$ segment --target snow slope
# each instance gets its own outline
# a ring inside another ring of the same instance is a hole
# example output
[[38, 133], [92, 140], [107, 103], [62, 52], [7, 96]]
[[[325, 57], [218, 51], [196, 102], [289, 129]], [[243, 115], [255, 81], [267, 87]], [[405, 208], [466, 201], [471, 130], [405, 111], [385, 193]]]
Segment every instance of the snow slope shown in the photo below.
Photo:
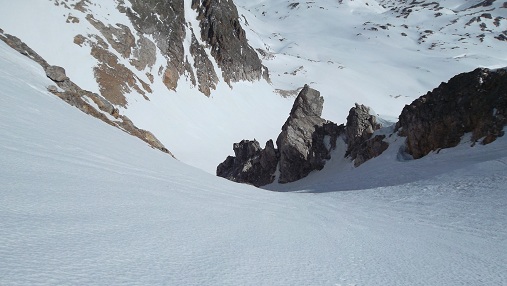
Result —
[[[148, 146], [143, 142], [84, 114], [47, 92], [45, 87], [51, 83], [38, 66], [0, 42], [0, 285], [503, 285], [507, 283], [507, 161], [505, 140], [473, 150], [475, 160], [469, 166], [459, 150], [455, 155], [450, 149], [447, 158], [466, 168], [449, 167], [436, 176], [413, 177], [399, 185], [378, 187], [357, 191], [332, 192], [339, 189], [354, 189], [352, 185], [343, 188], [335, 181], [335, 188], [324, 186], [330, 192], [312, 193], [318, 186], [309, 186], [300, 192], [271, 192], [226, 181], [184, 164]], [[401, 162], [389, 169], [384, 167], [383, 178], [396, 178], [405, 165]], [[360, 168], [377, 170], [367, 163]]]
[[[235, 0], [245, 20], [243, 22], [251, 45], [264, 51], [268, 54], [263, 63], [270, 69], [273, 87], [290, 91], [307, 83], [321, 92], [325, 100], [323, 117], [336, 122], [344, 122], [349, 110], [356, 102], [372, 107], [383, 117], [393, 119], [397, 117], [404, 106], [458, 73], [470, 71], [480, 66], [493, 68], [505, 66], [507, 62], [505, 54], [507, 42], [493, 38], [507, 31], [507, 9], [501, 7], [503, 1], [496, 1], [492, 6], [466, 9], [480, 1], [438, 1], [338, 0], [307, 1], [303, 2], [284, 0], [261, 0], [255, 1]], [[412, 11], [409, 16], [404, 17], [404, 8]], [[488, 12], [492, 18], [479, 17]], [[463, 6], [459, 11], [450, 10], [459, 8], [458, 2]], [[493, 23], [498, 16], [498, 27]], [[443, 14], [437, 17], [436, 13]]]

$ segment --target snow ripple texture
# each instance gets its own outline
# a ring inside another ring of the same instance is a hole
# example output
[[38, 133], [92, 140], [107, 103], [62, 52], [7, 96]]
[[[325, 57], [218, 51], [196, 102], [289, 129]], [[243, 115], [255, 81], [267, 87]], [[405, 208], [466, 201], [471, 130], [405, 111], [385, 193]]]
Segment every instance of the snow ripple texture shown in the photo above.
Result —
[[[38, 66], [0, 42], [0, 285], [507, 285], [507, 170], [506, 139], [477, 150], [493, 150], [495, 158], [468, 164], [465, 169], [455, 168], [437, 175], [392, 186], [384, 185], [362, 190], [313, 192], [309, 189], [298, 192], [280, 193], [261, 190], [220, 179], [184, 164], [148, 147], [145, 143], [84, 114], [44, 90], [51, 83]], [[383, 165], [386, 178], [395, 178], [400, 168], [389, 170]], [[373, 164], [365, 164], [364, 168], [374, 168]]]

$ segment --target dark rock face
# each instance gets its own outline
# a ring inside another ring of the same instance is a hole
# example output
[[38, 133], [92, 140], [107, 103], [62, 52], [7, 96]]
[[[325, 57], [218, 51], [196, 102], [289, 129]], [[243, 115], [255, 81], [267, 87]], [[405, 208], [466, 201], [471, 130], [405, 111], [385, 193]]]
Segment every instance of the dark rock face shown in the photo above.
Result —
[[305, 177], [311, 172], [323, 168], [327, 160], [331, 158], [331, 151], [335, 149], [337, 140], [344, 140], [348, 147], [345, 157], [349, 157], [353, 160], [356, 167], [364, 162], [381, 154], [388, 147], [388, 143], [384, 141], [385, 135], [372, 137], [374, 131], [382, 126], [376, 122], [376, 117], [370, 114], [370, 109], [362, 105], [357, 105], [350, 110], [346, 126], [327, 121], [321, 118], [324, 101], [319, 92], [305, 85], [294, 102], [291, 112], [276, 141], [278, 149], [275, 149], [271, 140], [267, 142], [265, 149], [261, 149], [257, 141], [244, 141], [234, 144], [235, 157], [230, 156], [217, 167], [217, 175], [238, 182], [248, 183], [257, 186], [262, 186], [273, 182], [277, 165], [279, 172], [278, 183], [289, 183]]
[[472, 132], [472, 142], [479, 141], [484, 144], [490, 143], [503, 134], [503, 128], [507, 123], [507, 71], [503, 69], [495, 71], [480, 68], [471, 72], [458, 75], [405, 107], [400, 115], [397, 127], [399, 134], [406, 137], [407, 152], [416, 159], [424, 156], [430, 152], [443, 148], [455, 147], [465, 133]]
[[223, 73], [224, 80], [229, 83], [244, 80], [253, 81], [263, 78], [268, 79], [268, 73], [267, 68], [263, 66], [256, 52], [250, 46], [247, 41], [245, 33], [239, 22], [239, 16], [235, 5], [232, 0], [224, 0], [220, 1], [210, 0], [192, 0], [192, 8], [197, 10], [200, 23], [201, 33], [201, 38], [211, 46], [211, 54], [215, 58]]
[[[132, 22], [135, 28], [139, 33], [153, 36], [159, 49], [168, 59], [166, 68], [163, 77], [164, 84], [170, 89], [176, 89], [178, 78], [185, 72], [184, 59], [184, 53], [183, 40], [185, 37], [184, 0], [167, 1], [147, 0], [131, 0], [132, 9], [128, 7], [125, 12]], [[155, 12], [160, 17], [152, 17]]]
[[[219, 81], [218, 76], [205, 50], [196, 37], [200, 37], [205, 44], [210, 46], [212, 55], [221, 69], [224, 80], [228, 83], [244, 80], [253, 81], [263, 78], [268, 79], [267, 68], [263, 66], [257, 54], [248, 43], [244, 31], [239, 22], [239, 18], [236, 6], [231, 0], [216, 1], [206, 0], [192, 0], [192, 8], [197, 11], [200, 23], [201, 35], [195, 35], [192, 28], [185, 21], [184, 0], [168, 1], [146, 0], [131, 0], [131, 7], [124, 6], [123, 1], [119, 1], [123, 5], [118, 5], [118, 9], [129, 17], [139, 35], [151, 35], [155, 41], [156, 46], [167, 59], [167, 65], [161, 74], [165, 85], [170, 89], [176, 89], [178, 80], [182, 75], [186, 74], [194, 85], [198, 84], [198, 89], [208, 97]], [[146, 54], [144, 50], [152, 51], [150, 42], [145, 45], [141, 42], [136, 45], [126, 37], [122, 37], [127, 40], [121, 42], [134, 45], [125, 49], [120, 49], [120, 53], [138, 48], [138, 55]], [[191, 33], [190, 55], [195, 59], [193, 68], [186, 58], [183, 43], [187, 33]], [[102, 27], [101, 31], [106, 38], [114, 34], [116, 39], [120, 38], [114, 33], [129, 34], [121, 27]], [[143, 67], [147, 64], [135, 62], [136, 66]], [[151, 57], [143, 61], [151, 64]], [[115, 43], [109, 43], [116, 49]], [[155, 13], [158, 17], [152, 17]]]
[[[342, 137], [345, 132], [345, 125], [338, 125], [330, 121], [328, 121], [321, 126], [317, 126], [314, 133], [312, 135], [312, 153], [317, 165], [323, 165], [316, 168], [319, 170], [324, 166], [325, 160], [329, 160], [331, 156], [330, 152], [336, 148], [336, 143], [338, 139]], [[320, 162], [320, 164], [317, 163]]]
[[262, 186], [273, 182], [275, 178], [275, 171], [279, 166], [279, 182], [284, 183], [296, 181], [306, 176], [312, 171], [323, 169], [326, 160], [330, 158], [330, 151], [336, 147], [336, 140], [344, 131], [344, 127], [320, 118], [323, 107], [323, 100], [319, 92], [305, 85], [296, 99], [289, 116], [277, 140], [278, 149], [275, 148], [272, 140], [267, 141], [265, 149], [261, 149], [257, 141], [244, 140], [239, 143], [234, 144], [235, 157], [230, 156], [217, 167], [217, 175], [238, 182], [248, 183], [257, 186]]
[[357, 167], [366, 161], [379, 155], [389, 146], [386, 142], [382, 141], [386, 136], [380, 137], [376, 136], [373, 141], [369, 141], [375, 131], [381, 128], [381, 126], [377, 121], [375, 116], [370, 114], [371, 110], [367, 107], [356, 103], [355, 107], [351, 108], [347, 117], [346, 132], [346, 140], [348, 147], [345, 156], [349, 156], [354, 161], [354, 165]]
[[[276, 142], [279, 149], [275, 149], [271, 141], [267, 143], [265, 149], [261, 149], [256, 141], [243, 141], [234, 145], [235, 157], [230, 156], [217, 167], [217, 175], [238, 182], [245, 182], [260, 187], [273, 181], [277, 165], [279, 173], [278, 182], [283, 183], [293, 182], [305, 177], [312, 171], [321, 170], [331, 157], [331, 151], [335, 149], [337, 140], [343, 140], [348, 146], [344, 156], [353, 160], [356, 167], [368, 160], [378, 156], [388, 148], [388, 143], [384, 141], [386, 135], [379, 135], [372, 138], [373, 133], [381, 127], [375, 116], [370, 114], [370, 108], [358, 104], [350, 110], [346, 125], [339, 125], [321, 118], [324, 100], [318, 91], [305, 85], [299, 94], [294, 103], [289, 116], [282, 128]], [[252, 168], [254, 162], [260, 162], [262, 168]], [[268, 162], [262, 163], [263, 158], [269, 158]], [[259, 175], [262, 174], [262, 180], [258, 181]], [[263, 152], [271, 154], [262, 156]], [[254, 172], [247, 175], [245, 171]]]
[[201, 92], [207, 96], [210, 96], [211, 89], [215, 89], [219, 79], [215, 71], [212, 63], [208, 57], [204, 49], [198, 42], [194, 34], [192, 38], [190, 49], [191, 54], [194, 56], [194, 67], [197, 73], [198, 87]]
[[[329, 150], [325, 146], [324, 142], [317, 142], [326, 136], [326, 129], [321, 127], [327, 122], [320, 117], [322, 112], [324, 99], [321, 96], [319, 92], [305, 85], [297, 97], [290, 113], [289, 117], [283, 126], [282, 131], [278, 137], [276, 142], [280, 152], [280, 164], [279, 168], [280, 172], [279, 182], [284, 183], [296, 181], [308, 175], [311, 171], [322, 169], [325, 163], [325, 159], [329, 157]], [[327, 129], [336, 134], [338, 126], [329, 124]], [[314, 135], [317, 129], [319, 129], [318, 133]]]
[[347, 118], [347, 126], [346, 131], [348, 146], [347, 154], [353, 153], [353, 148], [371, 137], [374, 131], [379, 129], [382, 126], [376, 122], [376, 117], [370, 114], [370, 108], [356, 103], [354, 107], [350, 109], [349, 114]]
[[354, 166], [357, 167], [365, 162], [382, 154], [390, 145], [386, 142], [384, 140], [386, 136], [384, 135], [377, 135], [372, 138], [362, 142], [355, 149], [354, 147], [355, 153], [354, 157], [351, 155], [354, 161]]
[[217, 175], [236, 182], [252, 184], [258, 187], [259, 186], [265, 185], [273, 182], [278, 160], [278, 154], [275, 149], [272, 140], [269, 140], [266, 144], [266, 148], [262, 149], [259, 144], [259, 142], [254, 139], [253, 141], [245, 140], [234, 144], [233, 149], [236, 157], [230, 156], [222, 163], [217, 168]]

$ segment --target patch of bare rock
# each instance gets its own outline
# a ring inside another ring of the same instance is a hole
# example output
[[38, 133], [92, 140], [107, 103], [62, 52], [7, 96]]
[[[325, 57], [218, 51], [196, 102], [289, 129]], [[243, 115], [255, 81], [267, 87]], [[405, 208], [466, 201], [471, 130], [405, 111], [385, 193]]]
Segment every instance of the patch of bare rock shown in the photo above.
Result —
[[268, 69], [262, 63], [254, 49], [247, 42], [246, 34], [239, 21], [239, 17], [237, 9], [233, 1], [196, 0], [192, 0], [192, 9], [197, 10], [201, 31], [201, 39], [211, 46], [211, 53], [217, 62], [222, 71], [222, 76], [227, 83], [236, 82], [244, 80], [253, 81], [263, 79], [269, 80]]

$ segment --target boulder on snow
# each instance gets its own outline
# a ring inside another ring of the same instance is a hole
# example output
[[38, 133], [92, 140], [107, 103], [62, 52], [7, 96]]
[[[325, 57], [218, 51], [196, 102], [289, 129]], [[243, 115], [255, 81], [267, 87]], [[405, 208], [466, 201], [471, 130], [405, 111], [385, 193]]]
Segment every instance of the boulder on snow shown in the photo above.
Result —
[[66, 75], [65, 69], [61, 67], [57, 66], [48, 66], [45, 71], [46, 71], [46, 73], [47, 77], [56, 82], [62, 82], [68, 79], [68, 78]]
[[54, 93], [58, 92], [58, 87], [54, 85], [49, 85], [47, 88], [48, 91], [52, 93]]

